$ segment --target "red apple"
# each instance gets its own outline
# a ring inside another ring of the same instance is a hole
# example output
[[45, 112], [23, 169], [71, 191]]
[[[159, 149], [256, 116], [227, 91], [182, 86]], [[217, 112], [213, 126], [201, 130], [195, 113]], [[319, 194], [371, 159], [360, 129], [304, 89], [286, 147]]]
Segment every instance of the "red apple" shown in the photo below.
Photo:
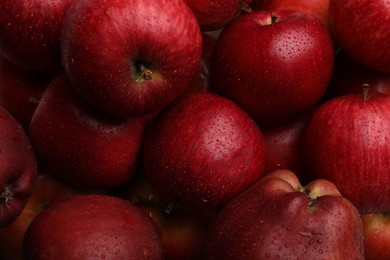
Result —
[[363, 224], [364, 239], [365, 257], [366, 260], [385, 260], [390, 259], [390, 221], [389, 212], [385, 212], [381, 213], [376, 213], [362, 214], [361, 216]]
[[267, 175], [231, 202], [219, 213], [208, 237], [203, 259], [222, 259], [226, 260], [233, 259], [364, 259], [363, 230], [361, 219], [356, 207], [348, 200], [341, 195], [334, 184], [326, 180], [314, 180], [303, 188], [296, 176], [288, 170], [278, 170]]
[[73, 2], [64, 20], [62, 43], [62, 57], [65, 70], [74, 86], [83, 97], [96, 107], [110, 114], [118, 116], [129, 116], [142, 115], [158, 111], [184, 92], [199, 69], [202, 49], [202, 38], [199, 26], [192, 12], [183, 0], [170, 1], [166, 0], [145, 1], [141, 0], [84, 0]]
[[363, 65], [382, 71], [390, 72], [390, 50], [388, 47], [390, 44], [390, 1], [354, 0], [329, 0], [329, 18], [331, 26], [337, 42], [346, 53], [357, 62]]
[[52, 1], [40, 0], [1, 0], [0, 5], [0, 53], [14, 63], [22, 67], [43, 70], [57, 70], [61, 68], [60, 39], [61, 29], [65, 13], [73, 0]]
[[184, 207], [193, 211], [209, 214], [213, 214], [219, 210], [229, 201], [247, 188], [262, 176], [264, 164], [264, 141], [261, 131], [252, 119], [243, 110], [230, 100], [208, 92], [199, 92], [184, 96], [163, 110], [150, 127], [145, 138], [144, 149], [144, 161], [145, 173], [150, 183], [157, 193], [165, 200], [169, 202], [177, 202], [178, 207]]
[[119, 198], [106, 195], [78, 195], [51, 205], [39, 214], [31, 223], [26, 232], [23, 244], [24, 258], [29, 259], [145, 259], [163, 259], [163, 252], [159, 233], [156, 224], [144, 212], [133, 205]]
[[307, 109], [320, 100], [324, 93], [330, 80], [334, 63], [334, 52], [333, 43], [328, 30], [319, 20], [307, 14], [291, 11], [258, 11], [239, 16], [228, 24], [219, 36], [210, 59], [210, 84], [213, 91], [234, 101], [249, 113], [260, 125], [280, 123]]
[[29, 127], [31, 119], [39, 100], [43, 93], [45, 88], [52, 78], [52, 75], [48, 73], [40, 72], [24, 69], [13, 64], [1, 55], [0, 56], [0, 105], [8, 111], [23, 127], [27, 131]]
[[0, 107], [0, 156], [1, 160], [0, 167], [0, 227], [9, 225], [13, 223], [22, 211], [31, 195], [37, 176], [37, 161], [30, 140], [25, 131], [12, 115], [7, 112], [4, 108]]
[[127, 118], [117, 118], [109, 116], [96, 109], [79, 96], [70, 83], [66, 75], [62, 74], [55, 78], [47, 87], [36, 109], [31, 121], [30, 130], [30, 136], [35, 150], [43, 167], [47, 167], [50, 173], [77, 186], [104, 188], [117, 187], [127, 182], [134, 174], [138, 167], [145, 129], [152, 116], [147, 116]]
[[328, 87], [327, 94], [328, 98], [331, 98], [337, 96], [354, 93], [362, 93], [362, 84], [367, 84], [370, 86], [370, 90], [388, 94], [390, 94], [390, 73], [379, 71], [366, 66], [360, 64], [356, 62], [345, 53], [345, 51], [341, 50], [336, 55], [334, 70], [331, 81]]
[[239, 15], [245, 6], [253, 0], [238, 1], [236, 0], [215, 0], [211, 1], [207, 0], [185, 0], [186, 3], [190, 8], [193, 12], [200, 26], [203, 31], [213, 31], [221, 28], [234, 18]]
[[302, 138], [306, 127], [314, 108], [312, 108], [286, 122], [269, 126], [265, 126], [261, 128], [265, 143], [265, 164], [264, 173], [266, 174], [278, 169], [287, 169], [295, 173], [299, 179], [301, 183], [307, 183], [314, 179], [312, 174], [305, 172], [302, 154]]
[[334, 98], [323, 104], [315, 111], [306, 129], [303, 148], [305, 167], [318, 178], [326, 178], [333, 182], [344, 196], [354, 203], [361, 213], [381, 212], [390, 210], [390, 177], [389, 173], [390, 165], [390, 148], [389, 144], [390, 136], [390, 95], [369, 91], [362, 94], [346, 95]]
[[253, 0], [250, 6], [254, 11], [259, 10], [268, 10], [272, 11], [281, 10], [292, 10], [306, 13], [312, 15], [321, 20], [328, 29], [330, 29], [329, 20], [329, 0], [297, 0], [293, 1], [289, 0]]
[[51, 175], [44, 173], [40, 173], [36, 181], [33, 192], [25, 207], [16, 220], [11, 224], [5, 227], [0, 228], [0, 259], [22, 259], [22, 243], [25, 232], [32, 220], [43, 210], [50, 205], [56, 202], [78, 194], [83, 194], [87, 192], [87, 190], [81, 189], [77, 189], [55, 178]]

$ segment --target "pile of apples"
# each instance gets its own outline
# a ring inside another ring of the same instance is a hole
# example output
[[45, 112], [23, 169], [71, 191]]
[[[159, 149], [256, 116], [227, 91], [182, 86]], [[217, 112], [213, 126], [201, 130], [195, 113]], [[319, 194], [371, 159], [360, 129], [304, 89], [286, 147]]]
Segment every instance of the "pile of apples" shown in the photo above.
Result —
[[354, 0], [152, 0], [0, 0], [0, 259], [373, 259], [390, 259], [390, 1]]

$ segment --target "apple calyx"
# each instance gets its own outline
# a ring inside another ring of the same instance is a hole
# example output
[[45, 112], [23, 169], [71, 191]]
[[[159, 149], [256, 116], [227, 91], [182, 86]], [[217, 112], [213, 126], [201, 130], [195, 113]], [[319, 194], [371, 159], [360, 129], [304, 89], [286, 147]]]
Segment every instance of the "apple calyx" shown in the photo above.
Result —
[[136, 61], [134, 62], [133, 71], [133, 77], [137, 83], [141, 83], [147, 80], [151, 80], [153, 77], [153, 72], [145, 62], [141, 61]]
[[12, 191], [10, 186], [6, 186], [4, 189], [4, 190], [0, 195], [0, 204], [6, 204], [13, 198], [14, 194]]
[[300, 193], [301, 192], [305, 193], [308, 199], [308, 208], [311, 208], [313, 205], [315, 201], [319, 196], [312, 193], [311, 189], [310, 189], [303, 187], [300, 184], [300, 187], [299, 185], [297, 189]]

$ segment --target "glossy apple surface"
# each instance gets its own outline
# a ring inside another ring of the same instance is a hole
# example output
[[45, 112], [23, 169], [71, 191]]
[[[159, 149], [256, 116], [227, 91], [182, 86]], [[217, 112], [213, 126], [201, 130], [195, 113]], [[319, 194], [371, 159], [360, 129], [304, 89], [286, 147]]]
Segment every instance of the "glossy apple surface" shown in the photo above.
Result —
[[390, 51], [388, 47], [390, 44], [390, 13], [390, 2], [383, 0], [376, 1], [366, 0], [329, 0], [329, 18], [331, 26], [337, 42], [345, 52], [357, 62], [363, 65], [382, 71], [390, 72]]
[[176, 201], [178, 205], [185, 207], [190, 210], [207, 214], [213, 214], [219, 210], [229, 201], [252, 184], [262, 176], [264, 164], [264, 141], [261, 131], [247, 113], [230, 100], [208, 92], [199, 92], [182, 97], [165, 109], [161, 113], [151, 125], [145, 138], [144, 151], [144, 161], [145, 173], [151, 185], [162, 198], [170, 203]]
[[112, 115], [125, 117], [146, 114], [158, 111], [185, 91], [198, 70], [200, 65], [202, 48], [202, 38], [199, 26], [192, 12], [183, 0], [170, 1], [166, 0], [145, 1], [141, 0], [85, 0], [73, 2], [64, 20], [62, 43], [62, 59], [65, 70], [76, 89], [83, 97], [96, 107]]
[[117, 118], [109, 116], [96, 109], [79, 96], [73, 88], [65, 74], [61, 74], [49, 83], [31, 119], [30, 132], [31, 141], [42, 165], [48, 169], [50, 173], [74, 185], [99, 188], [117, 187], [127, 182], [134, 174], [138, 166], [146, 126], [149, 121], [149, 116], [129, 118]]
[[10, 113], [5, 110], [4, 108], [0, 107], [0, 156], [1, 160], [0, 167], [0, 228], [12, 224], [22, 211], [31, 195], [33, 190], [37, 175], [37, 160], [29, 138], [27, 134], [23, 128]]
[[285, 170], [278, 170], [267, 175], [227, 205], [218, 215], [212, 227], [207, 241], [203, 259], [324, 259], [364, 259], [363, 234], [363, 228], [359, 213], [354, 205], [340, 194], [335, 185], [327, 180], [315, 180], [304, 187], [300, 185], [299, 181], [292, 172]]
[[333, 43], [328, 30], [318, 19], [303, 13], [292, 11], [258, 11], [239, 16], [225, 27], [219, 36], [210, 59], [210, 86], [213, 91], [234, 101], [250, 114], [258, 124], [262, 125], [279, 123], [285, 121], [309, 108], [321, 99], [331, 78], [334, 62], [334, 52]]
[[78, 195], [51, 205], [39, 214], [31, 223], [26, 232], [23, 243], [23, 250], [25, 259], [90, 259], [94, 258], [105, 259], [163, 259], [163, 253], [158, 228], [151, 218], [142, 211], [130, 203], [116, 197], [105, 195]]
[[1, 0], [0, 5], [0, 53], [19, 66], [31, 69], [53, 71], [61, 69], [60, 41], [62, 24], [66, 11], [73, 0], [50, 1], [42, 0]]
[[390, 210], [390, 177], [388, 173], [390, 168], [390, 148], [389, 144], [390, 136], [390, 95], [369, 91], [367, 92], [336, 97], [321, 105], [314, 113], [306, 129], [303, 148], [305, 167], [318, 178], [326, 178], [333, 182], [344, 196], [354, 203], [361, 213], [381, 212]]

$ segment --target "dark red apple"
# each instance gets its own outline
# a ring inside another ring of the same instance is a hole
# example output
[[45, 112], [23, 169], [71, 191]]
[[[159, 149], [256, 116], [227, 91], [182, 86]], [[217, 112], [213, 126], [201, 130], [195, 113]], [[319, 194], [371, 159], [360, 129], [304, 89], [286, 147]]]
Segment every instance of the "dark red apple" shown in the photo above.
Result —
[[5, 227], [0, 228], [0, 259], [23, 259], [22, 254], [22, 243], [25, 232], [32, 220], [43, 210], [50, 205], [58, 201], [80, 194], [84, 194], [90, 191], [87, 190], [78, 189], [63, 182], [46, 173], [40, 172], [36, 181], [32, 194], [23, 210], [15, 221], [11, 224]]
[[361, 216], [363, 224], [364, 239], [365, 257], [366, 260], [385, 260], [390, 259], [390, 219], [389, 212], [385, 212], [381, 213], [374, 213], [362, 214]]
[[267, 175], [227, 205], [218, 215], [207, 240], [203, 259], [222, 259], [226, 260], [233, 259], [364, 259], [363, 232], [362, 222], [358, 211], [352, 203], [342, 196], [334, 184], [326, 180], [314, 180], [303, 188], [295, 175], [287, 170], [278, 170]]
[[12, 115], [7, 112], [4, 108], [0, 107], [0, 156], [1, 160], [0, 167], [0, 228], [12, 224], [21, 213], [30, 197], [33, 190], [37, 175], [37, 163], [35, 154], [31, 145], [30, 139], [25, 131]]
[[199, 26], [192, 12], [183, 0], [156, 0], [152, 1], [136, 0], [83, 0], [73, 2], [64, 20], [62, 43], [62, 59], [65, 70], [74, 86], [83, 97], [96, 107], [110, 114], [118, 116], [129, 116], [142, 115], [158, 111], [183, 93], [188, 87], [191, 81], [199, 69], [202, 51], [202, 38]]
[[32, 221], [27, 230], [23, 243], [24, 259], [144, 259], [163, 259], [163, 252], [158, 228], [151, 218], [142, 211], [130, 203], [116, 197], [105, 195], [78, 195], [51, 205], [43, 211]]
[[27, 132], [29, 127], [31, 119], [39, 100], [43, 93], [47, 85], [53, 77], [51, 73], [39, 72], [25, 69], [13, 64], [0, 54], [0, 105], [8, 111], [23, 127]]
[[293, 1], [289, 0], [254, 0], [250, 3], [250, 7], [255, 11], [260, 10], [268, 10], [272, 11], [281, 10], [292, 10], [306, 13], [312, 15], [321, 20], [328, 29], [330, 29], [329, 20], [329, 0], [297, 0]]
[[201, 30], [206, 31], [212, 31], [217, 30], [221, 28], [225, 25], [231, 20], [240, 14], [247, 4], [251, 2], [252, 0], [239, 1], [235, 0], [215, 0], [211, 1], [207, 0], [184, 0], [193, 12], [200, 26]]
[[127, 118], [116, 118], [103, 113], [91, 106], [75, 91], [65, 74], [61, 74], [48, 85], [36, 109], [31, 121], [30, 130], [30, 137], [41, 164], [48, 169], [50, 173], [75, 185], [89, 187], [104, 188], [117, 187], [127, 182], [134, 174], [139, 164], [145, 129], [152, 116], [147, 116]]
[[14, 63], [25, 68], [41, 70], [48, 70], [52, 71], [61, 69], [60, 39], [61, 29], [65, 13], [73, 0], [57, 0], [53, 1], [39, 0], [1, 0], [0, 5], [0, 53]]
[[362, 84], [367, 84], [370, 86], [370, 90], [388, 94], [390, 95], [390, 73], [386, 72], [379, 71], [366, 66], [360, 64], [355, 61], [344, 52], [346, 51], [340, 50], [336, 56], [334, 70], [331, 81], [329, 85], [327, 90], [327, 94], [328, 98], [331, 98], [337, 96], [354, 93], [362, 93]]
[[264, 164], [264, 142], [262, 134], [259, 128], [246, 112], [230, 100], [208, 92], [199, 92], [181, 97], [172, 104], [164, 109], [151, 125], [145, 138], [144, 149], [144, 159], [145, 173], [150, 183], [157, 193], [165, 200], [199, 213], [212, 214], [216, 213], [229, 201], [247, 188], [262, 176]]
[[314, 180], [313, 176], [305, 171], [302, 154], [302, 138], [306, 127], [314, 108], [312, 108], [286, 122], [269, 126], [265, 126], [261, 128], [265, 143], [265, 164], [264, 173], [266, 174], [278, 169], [287, 169], [295, 173], [299, 179], [301, 183], [307, 183]]
[[390, 210], [390, 177], [389, 173], [390, 165], [390, 147], [389, 143], [390, 137], [390, 96], [368, 90], [358, 94], [346, 95], [334, 98], [323, 104], [315, 111], [306, 129], [303, 147], [305, 166], [308, 171], [313, 173], [318, 178], [326, 178], [333, 182], [344, 196], [354, 203], [361, 213], [381, 212]]
[[331, 78], [334, 62], [334, 52], [333, 43], [329, 32], [322, 22], [308, 14], [292, 11], [258, 11], [239, 16], [228, 24], [221, 33], [215, 45], [210, 61], [210, 86], [213, 91], [234, 101], [249, 113], [259, 125], [280, 123], [309, 108], [321, 99]]
[[363, 65], [382, 71], [390, 72], [390, 50], [388, 46], [390, 45], [390, 2], [382, 0], [378, 1], [366, 0], [329, 0], [329, 18], [331, 26], [337, 42], [346, 53], [357, 62]]

